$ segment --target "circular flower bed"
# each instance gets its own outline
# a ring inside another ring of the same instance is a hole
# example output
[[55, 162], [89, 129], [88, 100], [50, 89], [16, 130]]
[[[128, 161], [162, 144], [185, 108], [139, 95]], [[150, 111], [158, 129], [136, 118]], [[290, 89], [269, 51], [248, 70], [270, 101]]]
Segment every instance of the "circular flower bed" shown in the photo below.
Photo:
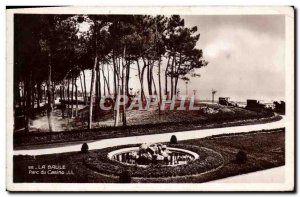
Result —
[[199, 158], [192, 161], [185, 165], [169, 166], [158, 164], [151, 164], [147, 166], [129, 165], [124, 164], [114, 160], [108, 159], [108, 154], [113, 151], [120, 149], [139, 145], [131, 145], [114, 147], [93, 151], [89, 153], [88, 157], [85, 158], [84, 163], [88, 168], [97, 172], [108, 175], [116, 176], [120, 175], [124, 170], [129, 171], [132, 177], [154, 178], [165, 177], [173, 177], [191, 175], [198, 174], [213, 170], [219, 167], [223, 164], [223, 157], [218, 153], [213, 150], [203, 147], [179, 144], [173, 145], [167, 145], [171, 147], [184, 149], [192, 151], [198, 154]]
[[171, 147], [167, 147], [167, 146], [160, 143], [155, 143], [151, 144], [143, 144], [139, 147], [134, 147], [124, 148], [118, 149], [108, 153], [108, 159], [115, 160], [124, 164], [129, 165], [136, 165], [144, 167], [150, 164], [175, 165], [185, 165], [191, 161], [199, 158], [198, 154], [189, 150]]

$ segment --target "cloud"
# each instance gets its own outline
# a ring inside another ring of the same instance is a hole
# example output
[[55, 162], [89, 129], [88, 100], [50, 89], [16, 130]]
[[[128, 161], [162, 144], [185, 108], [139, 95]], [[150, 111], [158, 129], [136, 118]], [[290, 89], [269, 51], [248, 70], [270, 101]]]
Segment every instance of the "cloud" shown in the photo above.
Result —
[[284, 99], [285, 81], [285, 53], [284, 16], [279, 16], [262, 15], [258, 16], [185, 16], [186, 25], [191, 26], [198, 26], [198, 31], [201, 35], [197, 47], [203, 49], [205, 59], [209, 60], [209, 65], [200, 71], [201, 79], [193, 79], [190, 85], [190, 89], [198, 89], [203, 98], [210, 98], [210, 90], [213, 88], [218, 90], [219, 96], [230, 96], [239, 99], [253, 98], [268, 99]]
[[225, 39], [216, 39], [216, 40], [207, 45], [204, 49], [205, 53], [205, 56], [209, 58], [215, 58], [222, 53], [225, 53], [230, 51], [233, 47], [232, 43]]

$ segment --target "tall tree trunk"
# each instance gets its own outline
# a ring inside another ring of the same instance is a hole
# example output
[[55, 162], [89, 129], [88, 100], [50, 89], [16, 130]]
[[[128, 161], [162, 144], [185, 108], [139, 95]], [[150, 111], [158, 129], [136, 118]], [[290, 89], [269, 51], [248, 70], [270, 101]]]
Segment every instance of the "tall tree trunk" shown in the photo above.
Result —
[[171, 57], [170, 58], [169, 56], [168, 61], [165, 72], [165, 93], [164, 93], [167, 97], [168, 93], [168, 71], [170, 64], [169, 65]]
[[[181, 52], [179, 55], [179, 61], [178, 63], [175, 58], [175, 68], [174, 74], [175, 72], [175, 77], [174, 92], [175, 97], [177, 94], [177, 88], [179, 76], [179, 73], [181, 65], [182, 57]], [[179, 66], [176, 66], [177, 65]]]
[[173, 56], [173, 58], [171, 66], [171, 85], [170, 83], [171, 87], [171, 99], [173, 99], [174, 91], [174, 70], [175, 56]]
[[98, 102], [99, 94], [99, 79], [100, 81], [99, 74], [99, 67], [97, 64], [96, 69], [96, 79], [95, 86], [95, 90], [96, 104]]
[[[116, 115], [115, 119], [114, 126], [117, 127], [119, 123], [119, 118], [120, 114], [119, 116], [120, 112], [119, 99], [118, 96], [121, 94], [120, 91], [120, 86], [118, 86], [117, 89], [118, 93], [117, 91], [117, 97], [116, 97], [118, 100], [115, 101], [116, 104], [114, 104], [118, 106], [116, 107], [118, 107], [116, 111]], [[119, 81], [119, 78], [118, 79]]]
[[85, 104], [86, 106], [87, 104], [87, 93], [86, 88], [87, 90], [86, 85], [86, 80], [85, 76], [85, 72], [83, 69], [83, 74], [84, 88], [84, 96], [85, 100], [84, 98]]
[[61, 100], [64, 101], [64, 96], [65, 90], [64, 81], [63, 84], [61, 87]]
[[32, 85], [31, 90], [32, 88], [31, 94], [32, 92], [31, 97], [32, 95], [31, 102], [31, 108], [33, 113], [32, 114], [32, 118], [34, 118], [35, 113], [34, 115], [35, 101], [35, 85], [33, 81]]
[[162, 102], [162, 97], [161, 82], [161, 57], [159, 58], [158, 67], [158, 75], [159, 89], [159, 107], [158, 105], [159, 111], [159, 116], [161, 115], [161, 111], [160, 107]]
[[62, 86], [58, 87], [61, 89], [59, 89], [60, 93], [60, 98], [62, 104], [63, 98], [63, 87]]
[[56, 94], [56, 87], [54, 82], [52, 82], [52, 94], [53, 94], [52, 98], [53, 106], [52, 104], [52, 108], [53, 110], [55, 106]]
[[26, 101], [25, 104], [25, 132], [29, 132], [30, 125], [31, 109], [30, 105], [31, 103], [31, 89], [32, 91], [31, 87], [32, 79], [31, 79], [32, 74], [31, 71], [29, 77], [26, 77], [24, 85], [24, 89]]
[[[123, 126], [126, 126], [127, 125], [126, 114], [126, 102], [123, 106], [122, 117]], [[123, 75], [122, 82], [123, 96], [125, 97], [122, 99], [125, 99], [126, 92], [125, 85], [125, 79], [124, 75]], [[123, 74], [124, 74], [125, 73], [123, 70]]]
[[16, 96], [17, 100], [15, 100], [16, 102], [17, 105], [18, 103], [19, 109], [20, 109], [24, 110], [24, 100], [23, 102], [24, 98], [23, 100], [24, 96], [24, 88], [22, 88], [22, 85], [20, 88], [20, 82], [14, 84], [14, 89]]
[[70, 111], [70, 79], [68, 79], [67, 84], [67, 111], [66, 109], [67, 113], [67, 130], [69, 130], [69, 125]]
[[95, 80], [95, 70], [98, 63], [98, 59], [99, 58], [95, 57], [94, 65], [92, 71], [91, 83], [90, 92], [90, 99], [89, 110], [89, 114], [88, 129], [91, 129], [92, 128], [92, 124], [93, 108], [93, 98], [94, 94], [93, 92]]
[[139, 64], [139, 60], [135, 60], [137, 61], [138, 70], [138, 74], [140, 82], [141, 91], [140, 95], [141, 93], [141, 98], [143, 102], [145, 100], [145, 96], [143, 84], [143, 77], [144, 73], [143, 75], [145, 67], [143, 67], [142, 72]]
[[113, 63], [113, 76], [114, 90], [114, 98], [116, 96], [117, 92], [117, 87], [116, 80], [117, 75], [116, 71], [117, 73], [116, 68], [116, 61], [114, 48], [112, 53]]
[[65, 81], [64, 79], [63, 84], [61, 87], [61, 105], [62, 119], [66, 118], [65, 117], [65, 113], [64, 115], [65, 109], [65, 105], [66, 107], [65, 102], [64, 94], [65, 92]]
[[64, 84], [62, 88], [63, 92], [62, 90], [63, 95], [62, 93], [63, 101], [65, 101], [65, 96], [66, 90], [65, 85], [65, 81], [63, 82]]
[[101, 90], [101, 82], [100, 84], [101, 78], [99, 64], [97, 64], [96, 69], [96, 80], [95, 84], [96, 84], [95, 90], [96, 94], [95, 99], [96, 99], [95, 102], [95, 106], [94, 113], [95, 111], [94, 117], [95, 117], [99, 118], [98, 117], [100, 114], [100, 106]]
[[129, 65], [127, 66], [126, 67], [126, 79], [125, 83], [126, 89], [126, 94], [129, 95], [130, 95], [129, 88], [130, 73], [130, 65]]
[[69, 115], [70, 101], [70, 81], [68, 78], [67, 87], [67, 116], [69, 119]]
[[100, 104], [102, 93], [101, 84], [102, 86], [101, 80], [101, 76], [100, 69], [98, 73], [99, 80], [98, 84], [99, 82], [98, 86], [99, 90], [99, 102], [98, 100], [99, 110], [100, 108]]
[[116, 82], [117, 90], [115, 100], [115, 105], [117, 105], [117, 109], [115, 113], [115, 123], [114, 125], [115, 127], [118, 126], [120, 117], [120, 111], [119, 100], [117, 100], [118, 96], [122, 95], [121, 94], [121, 90], [120, 83], [121, 77], [120, 66], [121, 68], [120, 58], [118, 57], [117, 56], [115, 64], [116, 68], [115, 70]]
[[46, 105], [47, 101], [47, 89], [46, 91], [47, 82], [46, 85], [43, 86], [43, 95], [44, 101], [44, 105]]
[[22, 105], [25, 106], [25, 85], [23, 82], [23, 88], [21, 88], [22, 97], [20, 98], [24, 98], [22, 100]]
[[[150, 66], [150, 80], [151, 88], [153, 83], [154, 91], [153, 95], [154, 94], [156, 93], [157, 95], [157, 92], [155, 83], [153, 77], [153, 73], [154, 61], [153, 61]], [[153, 90], [152, 88], [150, 89]]]
[[[118, 61], [118, 65], [117, 70], [118, 68], [118, 75], [120, 76], [118, 76], [121, 80], [121, 75], [120, 77], [121, 73], [121, 67], [122, 67], [121, 63], [121, 59], [119, 56]], [[121, 84], [120, 80], [116, 81], [118, 82], [118, 86], [120, 86], [120, 82]]]
[[41, 94], [41, 83], [39, 83], [41, 82], [37, 83], [37, 107], [40, 108]]
[[[122, 77], [122, 91], [123, 99], [125, 99], [126, 92], [125, 87], [125, 75], [124, 77], [125, 72], [124, 70], [126, 69], [123, 69], [122, 74], [123, 72]], [[122, 108], [122, 118], [123, 126], [126, 126], [127, 125], [126, 116], [126, 104], [124, 104]]]
[[[115, 51], [114, 48], [112, 52], [113, 66], [113, 77], [114, 93], [114, 106], [116, 102], [116, 98], [118, 93], [117, 90], [118, 92], [117, 87], [117, 75], [116, 64]], [[113, 110], [114, 125], [115, 127], [117, 123], [116, 122], [116, 110]]]
[[173, 86], [174, 83], [173, 76], [171, 76], [171, 83], [170, 81], [171, 85], [170, 83], [171, 87], [171, 91], [170, 96], [171, 94], [171, 99], [173, 99], [174, 89], [174, 84]]
[[101, 85], [101, 74], [99, 69], [98, 75], [99, 79], [98, 83], [99, 93], [99, 102], [98, 105], [100, 109], [100, 103], [102, 94]]
[[158, 96], [156, 95], [158, 95], [157, 87], [156, 89], [156, 84], [153, 78], [153, 74], [152, 76], [152, 78], [151, 82], [153, 85], [154, 91], [154, 95]]
[[149, 95], [150, 95], [154, 94], [152, 92], [152, 86], [151, 73], [150, 64], [151, 64], [148, 60], [147, 71], [147, 77], [148, 87], [148, 91]]
[[178, 79], [180, 78], [176, 77], [175, 80], [175, 88], [174, 86], [175, 91], [174, 95], [177, 95], [177, 91]]
[[104, 65], [102, 65], [102, 70], [101, 68], [103, 79], [103, 83], [104, 95], [106, 95], [106, 91], [107, 89], [107, 93], [110, 94], [110, 90], [109, 85], [107, 80], [107, 76], [106, 78], [104, 70]]
[[71, 95], [71, 118], [73, 118], [73, 112], [74, 98], [74, 78], [72, 75], [72, 80], [71, 84], [72, 82]]
[[51, 53], [49, 53], [48, 56], [49, 60], [48, 67], [48, 75], [47, 88], [48, 104], [47, 109], [48, 107], [47, 111], [47, 115], [49, 128], [49, 132], [51, 132], [53, 131], [52, 120], [52, 108], [53, 110], [52, 94], [51, 90], [52, 90], [51, 86], [52, 82], [51, 74], [52, 70], [52, 66]]
[[[126, 76], [125, 69], [127, 65], [126, 64], [124, 61], [127, 61], [125, 60], [126, 54], [126, 47], [125, 47], [123, 52], [122, 65], [123, 69], [122, 67], [122, 86], [123, 94], [124, 98], [122, 99], [125, 99], [126, 90], [125, 89], [125, 82]], [[127, 125], [126, 114], [126, 102], [123, 106], [122, 114], [122, 118], [123, 126], [126, 126]]]
[[18, 83], [17, 79], [13, 85], [13, 91], [14, 93], [13, 97], [14, 96], [13, 102], [14, 104], [13, 103], [14, 112], [16, 111], [17, 107], [17, 105], [20, 110], [21, 108], [20, 96], [20, 92], [19, 81]]
[[107, 67], [107, 74], [106, 81], [108, 93], [110, 95], [111, 94], [110, 87], [110, 76], [109, 67]]
[[75, 94], [76, 104], [75, 113], [75, 117], [77, 117], [78, 113], [78, 89], [77, 85], [76, 81], [77, 83], [77, 78], [75, 78]]
[[81, 71], [79, 75], [80, 83], [81, 91], [81, 95], [83, 98], [85, 102], [84, 90], [81, 76]]
[[105, 75], [103, 69], [103, 68], [102, 66], [101, 73], [102, 71], [103, 83], [103, 88], [104, 96], [106, 96], [106, 92], [105, 79]]

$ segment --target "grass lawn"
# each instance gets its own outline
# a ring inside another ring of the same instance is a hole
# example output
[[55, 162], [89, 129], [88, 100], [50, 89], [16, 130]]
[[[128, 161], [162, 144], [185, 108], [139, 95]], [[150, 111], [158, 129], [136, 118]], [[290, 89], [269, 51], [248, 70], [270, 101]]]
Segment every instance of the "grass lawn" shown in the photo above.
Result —
[[[236, 107], [228, 107], [217, 105], [202, 104], [202, 110], [196, 111], [164, 111], [159, 119], [159, 117], [155, 111], [128, 111], [128, 126], [124, 126], [115, 127], [104, 125], [88, 130], [84, 128], [80, 128], [80, 126], [76, 129], [51, 133], [47, 132], [31, 132], [27, 133], [21, 132], [14, 133], [14, 148], [16, 149], [20, 148], [25, 149], [40, 147], [45, 148], [47, 147], [64, 145], [76, 142], [90, 141], [102, 139], [122, 137], [154, 134], [192, 130], [197, 130], [211, 128], [215, 128], [235, 126], [264, 123], [274, 121], [281, 119], [281, 116], [276, 116], [271, 112], [256, 112]], [[47, 125], [47, 120], [43, 122]]]
[[[226, 134], [208, 137], [207, 138], [182, 141], [178, 141], [181, 146], [205, 147], [211, 149], [221, 154], [224, 160], [223, 166], [215, 171], [211, 171], [207, 173], [184, 176], [178, 176], [159, 178], [153, 178], [133, 177], [131, 182], [164, 182], [168, 183], [175, 182], [192, 183], [203, 182], [246, 173], [281, 166], [285, 164], [285, 128], [280, 129], [256, 131], [256, 132], [233, 134]], [[81, 182], [79, 183], [87, 182], [91, 183], [95, 182], [104, 183], [118, 182], [118, 177], [110, 172], [118, 170], [120, 166], [117, 165], [108, 171], [103, 171], [102, 173], [87, 166], [85, 162], [87, 158], [108, 151], [105, 149], [100, 150], [94, 150], [86, 154], [78, 152], [37, 156], [14, 156], [14, 182], [21, 182]], [[244, 164], [236, 162], [236, 155], [239, 150], [243, 150], [247, 155], [247, 160]], [[105, 164], [105, 160], [98, 161]], [[44, 169], [46, 174], [41, 174]], [[40, 174], [34, 174], [38, 170]], [[107, 148], [111, 150], [116, 148]], [[126, 166], [121, 166], [125, 168]]]
[[[192, 121], [206, 120], [212, 116], [219, 116], [221, 115], [227, 117], [241, 116], [245, 118], [249, 117], [253, 117], [257, 115], [256, 112], [237, 107], [229, 107], [216, 104], [199, 103], [195, 103], [195, 106], [201, 108], [198, 110], [171, 110], [167, 109], [161, 111], [159, 117], [159, 112], [157, 109], [139, 110], [135, 109], [126, 111], [126, 118], [128, 126], [137, 125], [154, 124], [183, 121], [185, 120]], [[75, 116], [75, 111], [73, 114], [73, 118], [62, 118], [61, 110], [55, 109], [52, 114], [53, 118], [52, 123], [53, 121], [54, 129], [53, 127], [54, 132], [59, 132], [68, 130], [85, 129], [87, 128], [88, 112], [88, 106], [80, 106], [77, 119]], [[108, 111], [99, 111], [93, 113], [93, 120], [92, 127], [95, 128], [106, 127], [110, 127], [114, 126], [113, 109]], [[30, 127], [30, 132], [48, 132], [49, 127], [48, 125], [47, 116], [44, 115], [37, 116], [32, 120], [32, 124]], [[165, 105], [169, 107], [169, 103]], [[180, 104], [177, 102], [176, 106]]]

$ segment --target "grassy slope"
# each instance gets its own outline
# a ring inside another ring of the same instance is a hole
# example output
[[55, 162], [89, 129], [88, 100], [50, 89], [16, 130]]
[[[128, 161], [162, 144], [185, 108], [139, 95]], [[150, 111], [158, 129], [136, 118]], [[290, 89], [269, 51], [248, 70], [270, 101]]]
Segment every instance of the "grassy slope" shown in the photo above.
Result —
[[[139, 110], [135, 109], [126, 111], [127, 123], [128, 126], [136, 125], [155, 124], [170, 122], [187, 121], [194, 121], [205, 120], [211, 118], [211, 114], [206, 111], [214, 112], [218, 112], [218, 114], [212, 114], [213, 116], [218, 115], [223, 115], [227, 117], [239, 116], [246, 117], [252, 117], [258, 114], [255, 112], [236, 107], [231, 107], [223, 106], [215, 104], [209, 104], [203, 103], [194, 105], [201, 108], [198, 110], [185, 111], [183, 110], [170, 110], [168, 109], [160, 111], [161, 115], [159, 118], [159, 111], [154, 109], [144, 110]], [[61, 111], [57, 109], [53, 112], [54, 117], [53, 121], [53, 125], [55, 125], [56, 132], [77, 129], [86, 129], [87, 127], [88, 113], [87, 109], [76, 119], [72, 118], [66, 119], [68, 118], [62, 119], [61, 116]], [[107, 127], [114, 126], [113, 111], [102, 111], [98, 113], [94, 112], [94, 117], [93, 128]], [[48, 124], [46, 116], [38, 116], [33, 120], [33, 124], [30, 130], [33, 132], [48, 132]], [[180, 104], [178, 102], [176, 106]]]
[[[153, 112], [138, 112], [141, 113], [151, 113], [146, 116], [139, 114], [139, 116], [134, 118], [128, 117], [129, 126], [116, 128], [114, 127], [102, 127], [89, 130], [83, 129], [79, 127], [77, 130], [73, 130], [61, 132], [45, 133], [46, 132], [38, 133], [14, 133], [14, 147], [16, 148], [20, 147], [25, 148], [35, 148], [35, 146], [46, 147], [65, 145], [67, 143], [78, 142], [120, 137], [153, 134], [201, 129], [222, 127], [237, 126], [242, 125], [263, 123], [272, 121], [279, 120], [280, 116], [272, 117], [272, 113], [259, 113], [239, 108], [232, 108], [216, 105], [200, 105], [204, 108], [199, 111], [163, 111], [160, 119], [157, 114]], [[211, 114], [205, 112], [208, 109], [219, 113]], [[138, 110], [135, 116], [137, 116]]]
[[[185, 141], [179, 143], [208, 147], [222, 154], [225, 160], [225, 165], [220, 169], [214, 172], [198, 176], [158, 179], [133, 179], [133, 182], [192, 182], [205, 182], [211, 180], [218, 179], [226, 177], [270, 168], [285, 165], [285, 129], [276, 129], [278, 130], [263, 131], [247, 133], [214, 136], [202, 139], [198, 139]], [[86, 155], [76, 152], [74, 153], [67, 153], [32, 157], [28, 156], [14, 156], [14, 173], [15, 175], [14, 180], [18, 182], [101, 182], [118, 182], [116, 177], [105, 176], [89, 169], [83, 164], [83, 160]], [[63, 164], [67, 166], [67, 169], [74, 171], [75, 175], [28, 175], [28, 166], [33, 165], [35, 166], [44, 164], [49, 165], [54, 165]], [[245, 164], [237, 164], [235, 161], [235, 156], [239, 149], [247, 152], [248, 160]]]

